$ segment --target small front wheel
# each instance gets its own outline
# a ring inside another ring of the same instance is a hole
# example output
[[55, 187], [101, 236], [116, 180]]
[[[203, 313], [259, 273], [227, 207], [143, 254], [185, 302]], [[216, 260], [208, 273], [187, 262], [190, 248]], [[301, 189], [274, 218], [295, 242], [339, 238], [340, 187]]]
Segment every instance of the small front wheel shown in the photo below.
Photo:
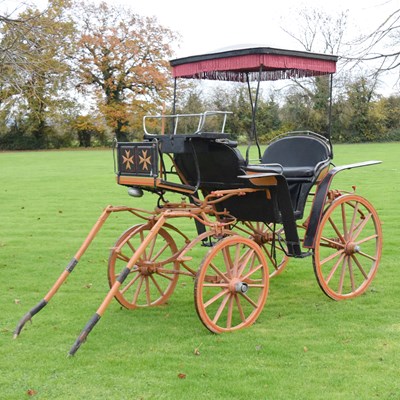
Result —
[[196, 310], [202, 322], [211, 332], [218, 333], [235, 330], [252, 325], [260, 314], [266, 301], [269, 284], [269, 274], [266, 260], [262, 250], [253, 240], [235, 235], [223, 239], [212, 248], [205, 257], [196, 276], [194, 294]]
[[367, 289], [374, 277], [378, 268], [382, 249], [382, 228], [377, 213], [371, 204], [361, 196], [351, 194], [342, 196], [333, 201], [324, 214], [317, 232], [313, 257], [314, 272], [321, 288], [326, 295], [335, 300], [340, 300], [355, 297], [363, 293]]

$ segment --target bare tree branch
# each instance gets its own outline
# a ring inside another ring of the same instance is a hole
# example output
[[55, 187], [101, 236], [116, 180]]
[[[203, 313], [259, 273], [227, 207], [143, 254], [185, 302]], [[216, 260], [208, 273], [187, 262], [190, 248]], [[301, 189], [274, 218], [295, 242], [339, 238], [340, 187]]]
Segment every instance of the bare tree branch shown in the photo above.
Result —
[[[358, 65], [363, 62], [366, 63], [373, 63], [380, 62], [373, 66], [373, 76], [377, 76], [384, 72], [393, 71], [399, 68], [400, 51], [399, 47], [400, 43], [400, 8], [390, 14], [375, 30], [354, 42], [354, 46], [360, 48], [354, 55], [346, 57], [347, 61]], [[399, 70], [399, 80], [400, 78], [400, 68]]]

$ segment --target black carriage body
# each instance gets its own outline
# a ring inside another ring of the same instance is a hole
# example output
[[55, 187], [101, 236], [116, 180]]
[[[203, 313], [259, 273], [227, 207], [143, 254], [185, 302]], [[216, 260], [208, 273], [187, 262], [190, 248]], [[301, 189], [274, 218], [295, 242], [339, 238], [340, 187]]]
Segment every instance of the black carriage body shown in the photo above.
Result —
[[[134, 186], [151, 191], [164, 190], [166, 185], [170, 191], [185, 192], [191, 187], [193, 194], [199, 190], [204, 197], [217, 190], [223, 190], [247, 188], [261, 189], [242, 177], [247, 173], [247, 165], [235, 142], [224, 139], [189, 135], [177, 135], [172, 138], [166, 136], [154, 138], [146, 142], [117, 143], [117, 177], [118, 183], [128, 186]], [[233, 196], [215, 205], [218, 212], [226, 211], [238, 221], [281, 222], [281, 214], [278, 203], [276, 186], [270, 186], [258, 191], [252, 192], [239, 196]], [[164, 162], [164, 157], [167, 153], [173, 155], [173, 160], [181, 182], [179, 183], [169, 180], [160, 167]]]

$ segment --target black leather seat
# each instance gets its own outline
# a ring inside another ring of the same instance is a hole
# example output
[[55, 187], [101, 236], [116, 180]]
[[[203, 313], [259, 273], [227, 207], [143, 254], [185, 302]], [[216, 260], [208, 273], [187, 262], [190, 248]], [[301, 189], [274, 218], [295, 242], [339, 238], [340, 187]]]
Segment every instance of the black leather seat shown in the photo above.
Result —
[[290, 181], [293, 177], [297, 181], [303, 180], [306, 181], [313, 181], [324, 168], [329, 165], [331, 158], [331, 153], [329, 145], [322, 137], [310, 134], [298, 134], [281, 137], [277, 139], [270, 144], [265, 151], [262, 158], [262, 164], [277, 164], [281, 166], [282, 174]]
[[328, 140], [321, 136], [311, 132], [298, 133], [294, 132], [278, 138], [269, 145], [265, 151], [262, 158], [262, 164], [257, 168], [271, 168], [281, 172], [286, 178], [289, 188], [290, 196], [296, 220], [303, 218], [304, 209], [309, 192], [323, 171], [328, 169], [332, 156], [330, 145]]

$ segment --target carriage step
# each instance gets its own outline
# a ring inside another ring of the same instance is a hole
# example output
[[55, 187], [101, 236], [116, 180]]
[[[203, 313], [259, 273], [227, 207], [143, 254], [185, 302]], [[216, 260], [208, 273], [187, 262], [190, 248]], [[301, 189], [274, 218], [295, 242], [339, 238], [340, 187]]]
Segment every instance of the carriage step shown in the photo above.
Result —
[[301, 252], [301, 254], [295, 255], [292, 257], [297, 258], [304, 258], [308, 257], [312, 255], [312, 252], [310, 251], [306, 251], [308, 252]]

